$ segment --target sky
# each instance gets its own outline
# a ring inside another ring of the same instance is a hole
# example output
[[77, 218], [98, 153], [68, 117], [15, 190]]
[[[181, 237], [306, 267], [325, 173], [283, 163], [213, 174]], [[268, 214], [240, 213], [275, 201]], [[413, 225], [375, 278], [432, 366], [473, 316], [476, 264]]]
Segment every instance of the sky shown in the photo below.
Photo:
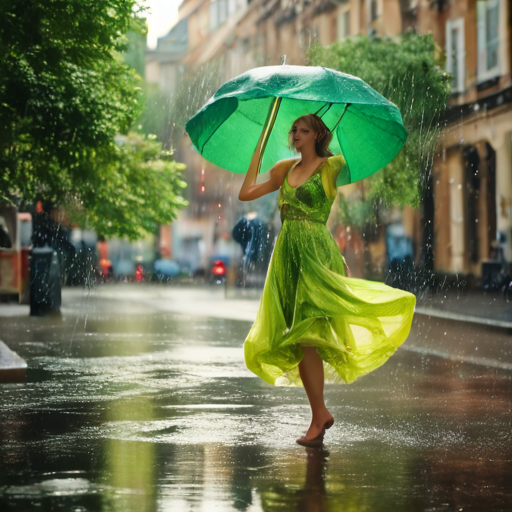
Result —
[[173, 25], [177, 21], [178, 7], [181, 4], [182, 0], [139, 0], [140, 4], [149, 7], [149, 10], [145, 12], [145, 17], [147, 18], [148, 28], [147, 45], [151, 48], [156, 48], [157, 38], [166, 34]]

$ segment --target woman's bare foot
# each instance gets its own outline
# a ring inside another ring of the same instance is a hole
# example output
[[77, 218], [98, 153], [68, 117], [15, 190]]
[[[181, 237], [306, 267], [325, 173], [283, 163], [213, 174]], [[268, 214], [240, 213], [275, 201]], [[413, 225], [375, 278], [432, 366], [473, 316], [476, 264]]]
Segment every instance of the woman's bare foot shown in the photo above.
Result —
[[304, 438], [308, 440], [313, 439], [317, 437], [327, 429], [331, 427], [334, 423], [334, 419], [327, 409], [325, 412], [317, 415], [313, 417], [312, 421], [309, 428], [304, 437]]

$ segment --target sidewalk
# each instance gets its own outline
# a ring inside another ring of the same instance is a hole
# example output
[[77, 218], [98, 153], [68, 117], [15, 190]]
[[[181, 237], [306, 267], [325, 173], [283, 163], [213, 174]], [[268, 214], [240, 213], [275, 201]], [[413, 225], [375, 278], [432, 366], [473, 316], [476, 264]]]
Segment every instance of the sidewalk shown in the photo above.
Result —
[[[499, 295], [473, 293], [455, 294], [425, 295], [419, 298], [406, 350], [480, 365], [508, 370], [512, 370], [512, 306]], [[62, 324], [86, 325], [89, 319], [109, 319], [133, 317], [148, 318], [159, 313], [170, 313], [169, 321], [195, 322], [207, 319], [237, 320], [247, 322], [246, 328], [239, 326], [243, 331], [255, 320], [259, 306], [261, 290], [226, 290], [220, 286], [183, 286], [119, 283], [117, 284], [99, 285], [90, 290], [79, 288], [64, 288], [62, 295]], [[2, 336], [7, 343], [17, 338], [15, 331], [21, 327], [32, 329], [34, 325], [40, 325], [43, 320], [29, 316], [29, 306], [14, 304], [0, 304], [0, 325], [6, 337]], [[7, 336], [10, 328], [14, 332]]]
[[[126, 312], [126, 301], [131, 302], [134, 313], [144, 310], [167, 311], [192, 316], [207, 316], [254, 322], [259, 304], [259, 293], [252, 289], [249, 297], [244, 297], [244, 290], [230, 290], [226, 295], [225, 288], [218, 286], [197, 286], [185, 287], [158, 285], [120, 284], [112, 285], [98, 285], [90, 291], [91, 297], [109, 301], [109, 309], [115, 313], [116, 302]], [[512, 302], [508, 302], [498, 293], [473, 292], [459, 293], [453, 292], [429, 294], [418, 297], [415, 314], [504, 329], [512, 329]], [[89, 291], [78, 288], [64, 288], [62, 314], [72, 314], [80, 310], [82, 315], [87, 309], [99, 307], [89, 300]], [[0, 316], [29, 316], [29, 306], [13, 303], [0, 303]], [[118, 303], [121, 294], [124, 301]]]
[[[98, 286], [90, 292], [97, 298], [108, 300], [115, 303], [122, 293], [123, 301], [130, 301], [136, 309], [149, 309], [172, 312], [192, 316], [206, 316], [254, 322], [259, 305], [261, 291], [256, 290], [230, 289], [227, 294], [223, 287], [215, 286], [206, 286], [178, 287], [172, 286], [120, 284], [116, 285]], [[466, 292], [458, 295], [454, 292], [427, 294], [417, 298], [416, 314], [471, 324], [504, 329], [512, 329], [512, 303], [508, 302], [499, 294], [472, 292]], [[63, 294], [64, 314], [71, 308], [83, 307], [83, 292], [78, 289], [66, 289]]]
[[474, 291], [469, 291], [458, 294], [454, 291], [445, 293], [439, 292], [436, 294], [427, 294], [422, 297], [418, 297], [416, 309], [417, 314], [470, 323], [475, 323], [484, 326], [488, 326], [508, 329], [512, 329], [512, 302], [507, 302], [500, 293], [489, 293]]

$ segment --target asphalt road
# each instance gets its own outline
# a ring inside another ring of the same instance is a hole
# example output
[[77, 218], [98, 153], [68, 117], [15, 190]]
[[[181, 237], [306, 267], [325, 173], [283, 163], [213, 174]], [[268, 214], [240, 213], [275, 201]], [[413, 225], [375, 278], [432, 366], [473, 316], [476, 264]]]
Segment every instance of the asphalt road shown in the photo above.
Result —
[[512, 374], [511, 337], [507, 332], [417, 315], [409, 341], [383, 367], [350, 385], [327, 384], [326, 400], [337, 421], [327, 435], [324, 450], [304, 449], [293, 442], [309, 425], [309, 411], [303, 388], [271, 387], [245, 370], [242, 347], [257, 302], [224, 299], [220, 290], [211, 292], [117, 285], [87, 292], [72, 289], [64, 294], [62, 319], [7, 315], [0, 318], [0, 338], [28, 362], [26, 383], [0, 385], [0, 511], [146, 512], [159, 511], [430, 511], [508, 511], [512, 509]]

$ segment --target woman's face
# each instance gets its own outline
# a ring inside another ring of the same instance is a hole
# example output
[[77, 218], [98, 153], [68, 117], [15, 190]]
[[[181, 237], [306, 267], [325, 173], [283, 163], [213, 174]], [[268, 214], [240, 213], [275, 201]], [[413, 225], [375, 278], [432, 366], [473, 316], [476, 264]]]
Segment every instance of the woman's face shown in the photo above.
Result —
[[304, 120], [300, 120], [292, 126], [292, 140], [293, 146], [296, 151], [301, 151], [305, 146], [312, 145], [314, 148], [316, 137], [318, 132], [313, 131], [309, 126]]

